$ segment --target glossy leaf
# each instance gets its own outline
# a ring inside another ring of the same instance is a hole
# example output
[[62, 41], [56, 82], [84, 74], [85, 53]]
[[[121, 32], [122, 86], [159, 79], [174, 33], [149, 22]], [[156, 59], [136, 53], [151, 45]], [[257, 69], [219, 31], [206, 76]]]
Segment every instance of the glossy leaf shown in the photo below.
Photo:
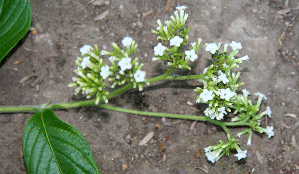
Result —
[[13, 47], [17, 44], [19, 40], [23, 38], [25, 34], [29, 31], [31, 24], [31, 20], [32, 18], [31, 13], [31, 9], [29, 0], [0, 0], [0, 62]]
[[23, 153], [28, 174], [35, 173], [53, 173], [57, 174], [62, 173], [68, 173], [72, 174], [83, 173], [100, 173], [87, 142], [81, 133], [76, 129], [63, 121], [56, 116], [52, 110], [43, 110], [45, 111], [34, 114], [28, 121], [25, 128], [23, 138]]

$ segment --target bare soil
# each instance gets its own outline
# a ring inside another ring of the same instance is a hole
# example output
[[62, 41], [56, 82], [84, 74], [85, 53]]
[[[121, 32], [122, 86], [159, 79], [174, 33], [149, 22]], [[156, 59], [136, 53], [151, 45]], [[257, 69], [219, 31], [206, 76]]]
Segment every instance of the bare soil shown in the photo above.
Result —
[[[245, 82], [245, 86], [251, 93], [260, 92], [266, 94], [268, 98], [262, 105], [262, 112], [267, 105], [271, 107], [273, 117], [262, 120], [262, 126], [273, 125], [275, 136], [269, 139], [266, 135], [254, 134], [251, 146], [247, 146], [247, 135], [239, 138], [242, 148], [248, 151], [246, 160], [238, 161], [232, 152], [229, 157], [223, 157], [213, 165], [205, 158], [204, 147], [216, 144], [220, 138], [225, 141], [225, 134], [221, 129], [211, 124], [197, 122], [194, 130], [189, 130], [193, 121], [168, 119], [161, 125], [161, 118], [153, 118], [110, 111], [92, 107], [75, 109], [64, 111], [55, 111], [56, 115], [78, 129], [87, 139], [99, 168], [103, 174], [118, 173], [173, 173], [188, 174], [209, 172], [214, 173], [299, 173], [299, 150], [292, 144], [292, 134], [299, 143], [299, 131], [292, 128], [299, 119], [298, 99], [299, 49], [299, 2], [295, 0], [267, 0], [192, 0], [186, 1], [174, 0], [169, 11], [165, 11], [166, 0], [107, 0], [104, 4], [95, 6], [88, 0], [55, 0], [51, 1], [31, 0], [33, 19], [32, 26], [37, 28], [37, 34], [28, 34], [1, 64], [0, 75], [0, 106], [45, 104], [50, 98], [53, 104], [81, 100], [84, 96], [74, 96], [73, 89], [67, 86], [75, 74], [71, 71], [76, 68], [75, 61], [81, 47], [86, 44], [92, 45], [97, 44], [100, 49], [111, 50], [111, 41], [120, 44], [123, 37], [130, 36], [139, 44], [139, 49], [135, 55], [143, 64], [148, 79], [164, 73], [168, 68], [160, 62], [152, 62], [153, 49], [157, 44], [156, 36], [150, 30], [157, 28], [156, 20], [160, 18], [163, 23], [173, 13], [176, 6], [183, 5], [189, 6], [186, 12], [190, 15], [187, 24], [191, 29], [189, 43], [196, 42], [199, 36], [203, 41], [198, 60], [190, 64], [192, 70], [175, 71], [174, 74], [184, 75], [202, 73], [203, 69], [208, 66], [211, 60], [203, 45], [207, 43], [215, 42], [229, 43], [233, 41], [241, 42], [243, 47], [238, 56], [248, 55], [250, 59], [242, 64], [236, 71], [242, 71], [240, 80]], [[111, 105], [146, 111], [195, 115], [202, 115], [206, 105], [196, 104], [194, 88], [200, 84], [196, 80], [154, 83], [140, 92], [132, 90], [109, 101]], [[26, 123], [32, 114], [0, 114], [0, 173], [26, 173], [22, 153], [22, 134]], [[154, 137], [147, 146], [137, 146], [138, 142], [150, 131], [155, 131]], [[98, 22], [93, 19], [108, 9], [108, 15]], [[43, 80], [39, 85], [39, 90], [31, 84], [43, 75]], [[24, 77], [33, 74], [38, 75], [23, 83], [18, 82]], [[235, 135], [245, 128], [230, 128]], [[167, 148], [161, 152], [158, 143], [162, 143]], [[298, 117], [285, 116], [286, 113], [294, 114]], [[127, 169], [122, 169], [122, 164], [128, 165]], [[49, 76], [48, 69], [56, 78]], [[290, 12], [279, 11], [290, 8]], [[194, 106], [186, 104], [189, 100]], [[161, 159], [166, 156], [166, 162]]]

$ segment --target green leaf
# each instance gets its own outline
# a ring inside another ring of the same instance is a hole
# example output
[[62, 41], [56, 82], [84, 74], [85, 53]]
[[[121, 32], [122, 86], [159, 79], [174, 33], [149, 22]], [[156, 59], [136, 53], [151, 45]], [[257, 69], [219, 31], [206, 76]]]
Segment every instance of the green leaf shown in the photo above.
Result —
[[13, 47], [17, 44], [19, 40], [23, 38], [25, 34], [29, 31], [31, 24], [31, 20], [32, 18], [31, 13], [31, 9], [29, 0], [0, 0], [0, 62]]
[[73, 174], [80, 173], [100, 173], [87, 142], [81, 133], [76, 129], [63, 121], [56, 116], [52, 110], [47, 109], [41, 112], [34, 114], [28, 121], [25, 128], [23, 138], [23, 153], [28, 174], [35, 173], [53, 173], [57, 174], [62, 173], [69, 173]]

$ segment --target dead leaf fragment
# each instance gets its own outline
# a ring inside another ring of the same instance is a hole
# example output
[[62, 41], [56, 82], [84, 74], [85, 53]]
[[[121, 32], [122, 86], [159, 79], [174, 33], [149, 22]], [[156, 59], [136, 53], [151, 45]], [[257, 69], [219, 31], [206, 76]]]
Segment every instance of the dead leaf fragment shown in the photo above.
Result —
[[147, 11], [147, 12], [143, 14], [143, 18], [145, 18], [155, 12], [152, 10], [151, 10]]
[[37, 22], [35, 25], [35, 26], [42, 34], [44, 31], [41, 25]]
[[97, 0], [93, 2], [94, 7], [95, 6], [98, 5], [99, 6], [103, 4], [104, 2], [104, 0]]
[[139, 143], [138, 145], [140, 146], [143, 145], [148, 145], [146, 143], [151, 140], [154, 135], [154, 132], [149, 132]]
[[162, 158], [162, 162], [165, 162], [167, 157], [166, 153], [164, 153]]
[[23, 77], [20, 81], [20, 83], [23, 83], [30, 79], [32, 77], [37, 76], [34, 74], [31, 75]]
[[195, 155], [195, 157], [198, 157], [196, 158], [200, 157], [200, 155], [201, 149], [199, 149]]
[[83, 29], [87, 26], [83, 24], [81, 25], [75, 24], [74, 26], [73, 24], [73, 29], [80, 28], [78, 29]]
[[44, 75], [42, 75], [42, 76], [38, 78], [33, 82], [31, 86], [34, 87], [43, 81], [44, 77]]
[[190, 130], [194, 130], [195, 126], [197, 122], [198, 121], [195, 121], [191, 124], [190, 129]]
[[170, 8], [172, 4], [172, 0], [168, 0], [165, 7], [165, 11], [170, 11]]
[[107, 9], [106, 11], [102, 13], [93, 19], [96, 21], [102, 20], [103, 19], [108, 15], [109, 11]]
[[298, 117], [294, 114], [288, 113], [283, 116], [286, 116], [295, 118]]
[[299, 149], [299, 147], [296, 141], [296, 138], [294, 134], [292, 134], [292, 144], [295, 148]]
[[188, 105], [193, 106], [193, 102], [192, 104], [188, 99], [187, 103]]
[[123, 163], [122, 162], [122, 166], [123, 170], [126, 170], [128, 167], [128, 165]]
[[201, 170], [205, 173], [209, 173], [209, 171], [206, 165], [204, 163], [204, 167], [195, 167]]
[[281, 15], [289, 13], [291, 10], [291, 8], [285, 8], [287, 9], [283, 9], [276, 12], [277, 14]]
[[160, 152], [164, 151], [166, 148], [162, 142], [158, 143], [158, 145], [159, 149], [160, 147]]

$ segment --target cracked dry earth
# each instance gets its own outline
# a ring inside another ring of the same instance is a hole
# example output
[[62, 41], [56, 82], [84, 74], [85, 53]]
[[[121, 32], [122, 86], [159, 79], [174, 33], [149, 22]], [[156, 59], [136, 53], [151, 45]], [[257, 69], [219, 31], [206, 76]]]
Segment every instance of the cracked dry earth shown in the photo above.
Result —
[[[225, 134], [221, 129], [211, 124], [197, 122], [194, 129], [189, 129], [194, 121], [169, 119], [162, 123], [161, 119], [114, 112], [97, 108], [82, 108], [55, 112], [59, 117], [75, 127], [84, 135], [90, 146], [98, 166], [103, 174], [118, 173], [178, 173], [182, 174], [205, 173], [299, 173], [299, 159], [298, 155], [299, 129], [294, 129], [295, 124], [299, 121], [298, 96], [299, 52], [299, 2], [295, 0], [191, 0], [187, 1], [173, 0], [170, 10], [165, 12], [166, 0], [118, 0], [98, 1], [100, 5], [95, 5], [88, 0], [56, 0], [50, 1], [32, 0], [33, 27], [37, 28], [37, 34], [30, 33], [18, 45], [16, 49], [1, 63], [0, 75], [2, 83], [0, 85], [0, 106], [42, 104], [51, 99], [53, 103], [57, 103], [84, 100], [84, 96], [73, 96], [73, 89], [66, 87], [74, 74], [72, 70], [77, 67], [74, 62], [79, 54], [79, 48], [86, 44], [92, 45], [98, 44], [99, 48], [111, 50], [111, 42], [121, 43], [123, 37], [130, 36], [139, 44], [139, 49], [135, 55], [145, 65], [142, 69], [147, 72], [146, 77], [150, 78], [164, 73], [168, 68], [160, 62], [152, 62], [153, 48], [158, 42], [150, 30], [156, 28], [156, 20], [160, 18], [163, 23], [174, 11], [176, 6], [183, 5], [189, 6], [186, 12], [190, 15], [187, 24], [191, 29], [189, 43], [196, 42], [199, 36], [203, 41], [198, 59], [191, 64], [192, 71], [181, 70], [173, 72], [180, 75], [199, 74], [212, 62], [204, 48], [203, 44], [215, 42], [229, 43], [233, 41], [241, 42], [243, 47], [238, 56], [248, 55], [250, 59], [234, 71], [242, 71], [240, 79], [252, 93], [259, 92], [266, 94], [268, 98], [262, 105], [261, 110], [265, 110], [266, 106], [270, 106], [273, 113], [271, 118], [263, 119], [261, 123], [262, 127], [274, 125], [275, 137], [268, 139], [267, 135], [253, 134], [252, 146], [247, 146], [247, 135], [239, 138], [242, 148], [247, 150], [247, 158], [238, 162], [231, 152], [230, 157], [223, 157], [213, 165], [205, 158], [204, 147], [215, 144], [221, 139], [225, 141]], [[170, 81], [152, 84], [141, 92], [132, 90], [109, 101], [111, 105], [137, 110], [194, 115], [202, 115], [206, 105], [196, 104], [193, 89], [200, 84], [196, 81]], [[1, 173], [26, 173], [22, 153], [22, 134], [26, 123], [32, 114], [0, 114], [0, 165]], [[150, 131], [154, 131], [154, 136], [147, 146], [138, 146], [138, 142]], [[31, 74], [37, 75], [20, 84], [20, 79]], [[234, 136], [245, 128], [230, 128]], [[32, 83], [42, 76], [43, 80], [36, 87], [32, 87]], [[97, 21], [93, 20], [100, 14], [103, 19]], [[165, 145], [165, 151], [160, 151], [160, 144]]]

